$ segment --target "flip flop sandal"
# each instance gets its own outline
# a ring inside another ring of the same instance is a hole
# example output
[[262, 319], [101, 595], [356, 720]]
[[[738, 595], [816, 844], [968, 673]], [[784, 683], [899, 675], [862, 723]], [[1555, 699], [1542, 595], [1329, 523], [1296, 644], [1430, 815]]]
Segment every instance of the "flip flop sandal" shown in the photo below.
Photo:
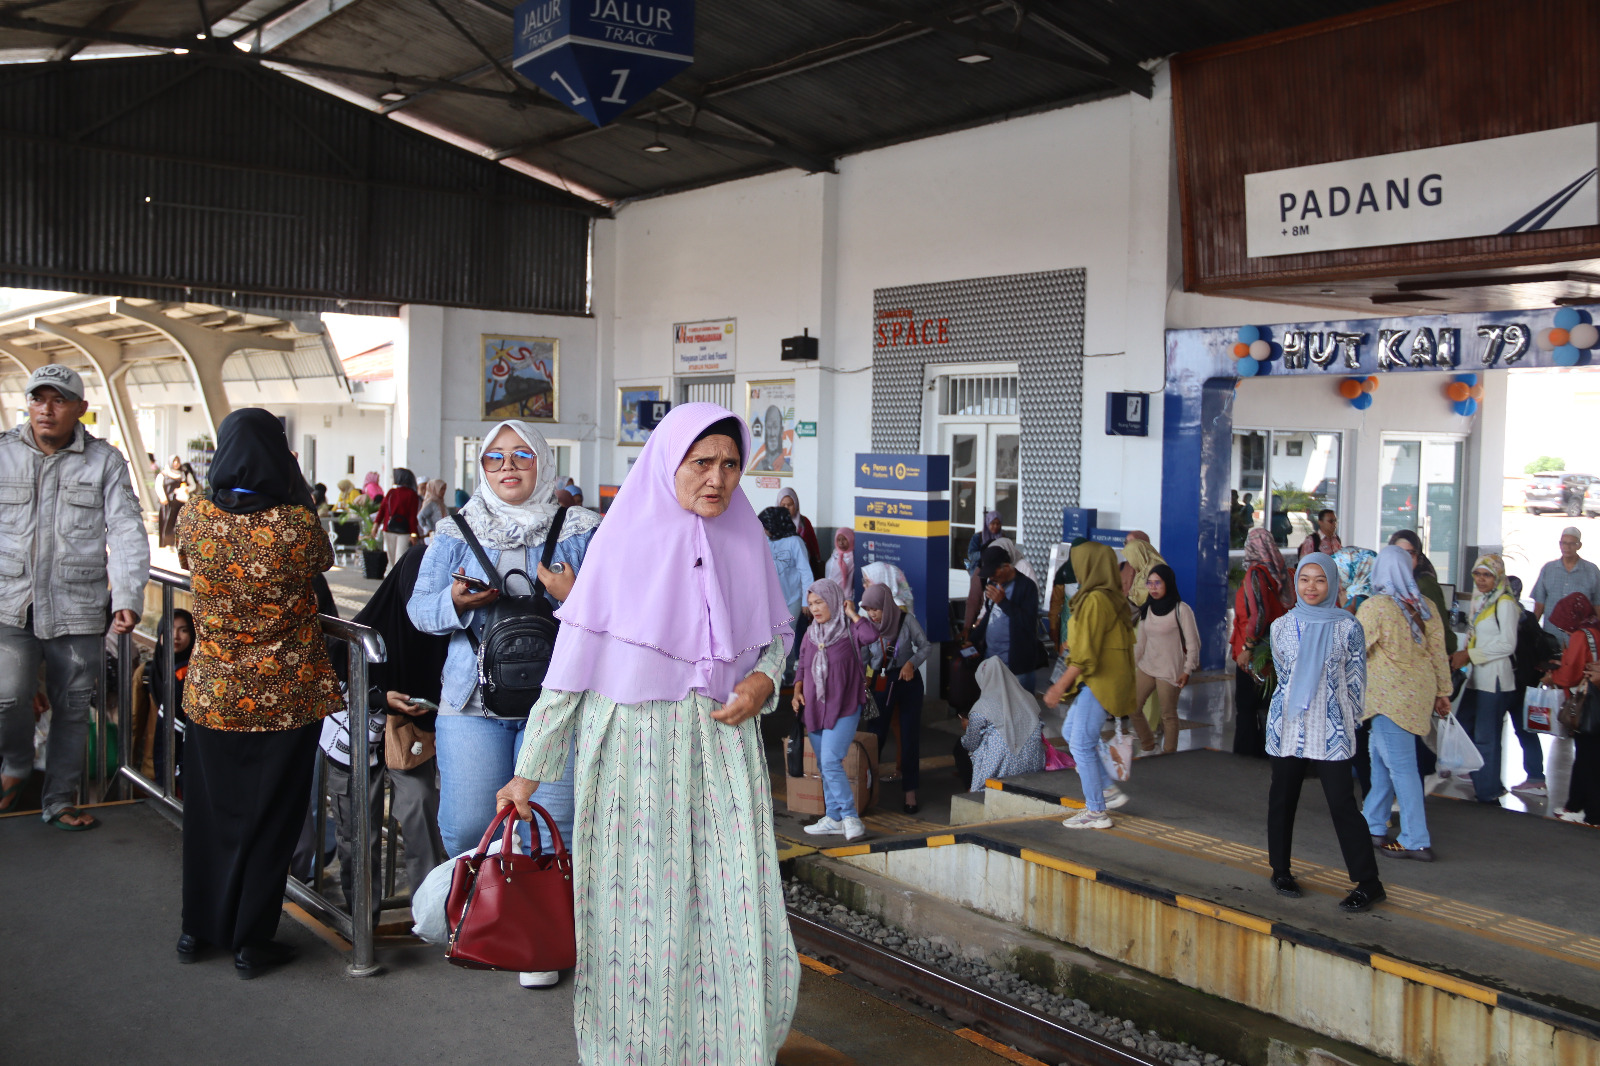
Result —
[[0, 791], [0, 815], [13, 813], [20, 804], [20, 799], [13, 802], [19, 795], [26, 781], [20, 781], [14, 785]]
[[79, 824], [72, 824], [62, 821], [63, 817], [68, 815], [83, 816], [84, 812], [75, 807], [69, 806], [61, 810], [49, 820], [48, 824], [66, 832], [79, 832], [91, 830], [97, 828], [100, 824], [95, 818], [87, 823]]

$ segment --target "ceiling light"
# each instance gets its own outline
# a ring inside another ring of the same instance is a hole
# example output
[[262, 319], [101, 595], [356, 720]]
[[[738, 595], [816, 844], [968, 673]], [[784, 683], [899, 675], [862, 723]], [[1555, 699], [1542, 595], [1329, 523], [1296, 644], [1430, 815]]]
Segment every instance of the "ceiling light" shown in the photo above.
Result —
[[176, 48], [172, 50], [172, 54], [177, 55], [187, 55], [190, 51], [185, 48]]
[[643, 148], [644, 152], [655, 153], [662, 153], [670, 151], [670, 147], [660, 141], [659, 135]]
[[1319, 290], [1320, 294], [1325, 295], [1336, 295], [1336, 290], [1328, 288], [1323, 289]]
[[197, 33], [195, 39], [201, 41], [207, 40], [208, 38], [206, 33]]
[[957, 57], [957, 61], [966, 64], [978, 64], [990, 61], [992, 56], [980, 52], [977, 52]]
[[391, 90], [380, 94], [379, 100], [386, 102], [395, 102], [406, 99], [406, 94], [396, 90]]

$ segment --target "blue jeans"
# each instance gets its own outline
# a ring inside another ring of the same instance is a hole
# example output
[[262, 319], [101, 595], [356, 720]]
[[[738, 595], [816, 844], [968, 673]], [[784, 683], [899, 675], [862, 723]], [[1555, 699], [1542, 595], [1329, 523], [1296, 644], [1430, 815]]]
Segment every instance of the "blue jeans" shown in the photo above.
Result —
[[1515, 692], [1490, 692], [1469, 688], [1463, 695], [1458, 714], [1459, 723], [1472, 736], [1474, 743], [1484, 760], [1484, 766], [1471, 774], [1477, 801], [1495, 803], [1505, 791], [1501, 778], [1502, 736], [1504, 717], [1515, 698]]
[[1418, 771], [1415, 737], [1384, 715], [1376, 715], [1371, 720], [1369, 751], [1371, 770], [1371, 786], [1365, 798], [1363, 813], [1372, 836], [1385, 836], [1392, 803], [1398, 796], [1401, 816], [1399, 843], [1408, 850], [1427, 848], [1431, 842], [1426, 822], [1422, 784]]
[[827, 817], [836, 820], [858, 817], [853, 791], [848, 777], [842, 765], [856, 734], [860, 716], [860, 712], [839, 718], [833, 727], [822, 731], [809, 733], [822, 780]]
[[1077, 766], [1087, 808], [1092, 811], [1102, 812], [1106, 809], [1104, 791], [1112, 782], [1108, 779], [1099, 754], [1102, 730], [1108, 715], [1085, 683], [1080, 689], [1067, 714], [1064, 727], [1064, 735]]
[[[475, 849], [496, 814], [495, 794], [512, 779], [527, 721], [489, 718], [476, 715], [440, 714], [437, 719], [436, 746], [440, 778], [439, 829], [447, 856], [454, 857]], [[569, 849], [572, 845], [575, 798], [573, 789], [575, 743], [560, 780], [541, 782], [532, 800], [546, 809], [557, 824]], [[525, 822], [518, 829], [523, 846], [528, 848], [531, 837]], [[548, 831], [540, 821], [541, 845], [551, 847]]]

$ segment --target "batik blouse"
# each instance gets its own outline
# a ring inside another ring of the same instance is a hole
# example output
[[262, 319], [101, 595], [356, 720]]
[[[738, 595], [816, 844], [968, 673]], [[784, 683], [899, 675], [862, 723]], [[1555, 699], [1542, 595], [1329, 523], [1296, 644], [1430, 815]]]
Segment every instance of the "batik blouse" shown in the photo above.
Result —
[[179, 552], [193, 575], [195, 644], [186, 684], [184, 708], [192, 721], [206, 728], [229, 731], [278, 731], [298, 728], [344, 708], [339, 683], [331, 667], [318, 620], [312, 577], [332, 566], [331, 544], [314, 515], [304, 507], [286, 505], [251, 514], [233, 514], [204, 499], [184, 508], [178, 525]]

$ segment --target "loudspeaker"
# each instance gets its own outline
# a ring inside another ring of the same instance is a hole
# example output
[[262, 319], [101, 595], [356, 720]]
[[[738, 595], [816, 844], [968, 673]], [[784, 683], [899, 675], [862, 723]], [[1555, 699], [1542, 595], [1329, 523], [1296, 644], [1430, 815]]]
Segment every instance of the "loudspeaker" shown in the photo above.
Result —
[[801, 361], [816, 360], [818, 356], [818, 339], [809, 336], [809, 332], [807, 328], [801, 336], [785, 338], [781, 340], [781, 359], [785, 361]]

